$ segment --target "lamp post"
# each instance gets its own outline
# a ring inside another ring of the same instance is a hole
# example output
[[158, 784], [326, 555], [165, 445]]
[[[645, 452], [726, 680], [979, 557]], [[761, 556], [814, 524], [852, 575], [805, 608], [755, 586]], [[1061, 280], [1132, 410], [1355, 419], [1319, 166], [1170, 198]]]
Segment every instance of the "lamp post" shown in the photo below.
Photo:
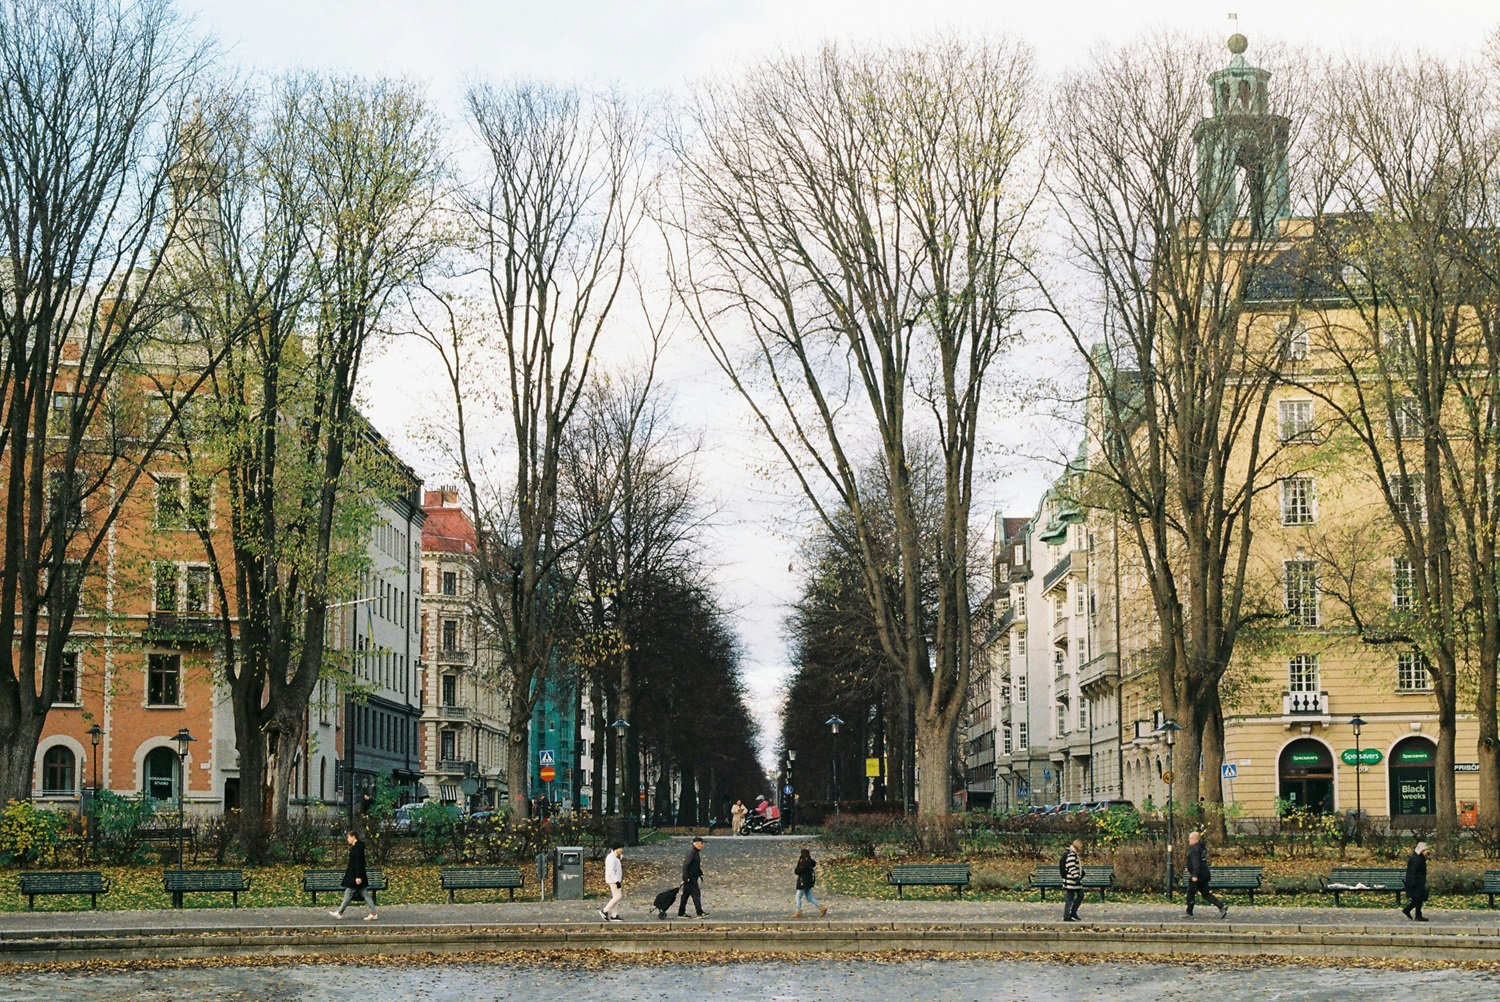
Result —
[[89, 832], [93, 846], [95, 856], [98, 856], [98, 805], [99, 783], [99, 748], [104, 731], [96, 721], [88, 730], [92, 749], [91, 758], [93, 776], [91, 806], [89, 821]]
[[1173, 769], [1173, 750], [1176, 734], [1182, 728], [1171, 718], [1165, 720], [1158, 730], [1163, 736], [1167, 746], [1168, 756], [1166, 773], [1165, 777], [1168, 787], [1167, 869], [1166, 878], [1168, 896], [1170, 901], [1174, 894], [1174, 868], [1173, 863], [1174, 843], [1173, 816], [1174, 812], [1173, 793], [1175, 777]]
[[187, 728], [183, 726], [174, 738], [178, 748], [179, 769], [178, 782], [178, 806], [179, 810], [178, 855], [177, 862], [179, 873], [183, 868], [185, 825], [184, 800], [186, 781], [185, 763], [188, 752], [188, 745], [195, 740]]
[[786, 751], [787, 759], [787, 795], [786, 809], [788, 824], [788, 833], [795, 833], [795, 810], [796, 806], [795, 793], [795, 783], [793, 777], [793, 772], [796, 755], [796, 750], [789, 747]]
[[825, 722], [830, 728], [833, 738], [832, 774], [836, 816], [841, 815], [838, 767], [838, 738], [843, 722], [837, 715], [833, 715]]
[[1355, 839], [1357, 844], [1362, 845], [1362, 834], [1361, 830], [1362, 810], [1361, 772], [1362, 764], [1361, 729], [1366, 722], [1356, 714], [1350, 722], [1355, 740], [1356, 800], [1355, 825]]

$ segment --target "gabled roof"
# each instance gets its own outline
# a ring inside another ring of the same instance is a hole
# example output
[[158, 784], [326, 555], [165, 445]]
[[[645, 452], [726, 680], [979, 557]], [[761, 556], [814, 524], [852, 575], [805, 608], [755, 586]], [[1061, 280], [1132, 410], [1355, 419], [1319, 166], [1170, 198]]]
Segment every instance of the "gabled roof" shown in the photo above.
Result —
[[476, 553], [476, 533], [472, 522], [462, 508], [443, 504], [421, 506], [427, 517], [423, 527], [421, 542], [423, 552], [464, 554], [471, 555]]

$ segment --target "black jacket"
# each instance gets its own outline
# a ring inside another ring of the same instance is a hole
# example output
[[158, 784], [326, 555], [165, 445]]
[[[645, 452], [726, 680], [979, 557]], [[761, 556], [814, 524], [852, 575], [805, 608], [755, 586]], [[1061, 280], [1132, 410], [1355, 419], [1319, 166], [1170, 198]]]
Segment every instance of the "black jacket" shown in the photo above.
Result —
[[805, 860], [799, 860], [795, 867], [796, 881], [796, 888], [800, 890], [811, 890], [815, 885], [816, 879], [815, 875], [816, 861], [809, 857]]
[[362, 840], [358, 840], [350, 847], [349, 860], [341, 884], [345, 888], [368, 887], [368, 878], [366, 870], [366, 853], [365, 846]]
[[682, 881], [687, 882], [696, 882], [700, 880], [703, 874], [700, 850], [694, 845], [685, 858], [682, 869]]
[[1406, 891], [1410, 894], [1414, 893], [1425, 894], [1427, 885], [1427, 859], [1425, 855], [1413, 852], [1408, 859], [1406, 871], [1403, 883]]
[[1203, 889], [1209, 886], [1211, 876], [1205, 845], [1201, 842], [1189, 844], [1186, 865], [1186, 872], [1192, 877], [1196, 877], [1200, 888]]

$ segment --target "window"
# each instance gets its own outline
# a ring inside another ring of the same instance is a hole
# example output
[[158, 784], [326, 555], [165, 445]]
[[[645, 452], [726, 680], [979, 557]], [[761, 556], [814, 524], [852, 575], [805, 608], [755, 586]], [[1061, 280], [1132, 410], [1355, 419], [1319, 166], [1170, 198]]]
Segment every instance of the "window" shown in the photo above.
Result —
[[1414, 357], [1417, 340], [1416, 324], [1412, 319], [1404, 320], [1388, 318], [1380, 323], [1380, 358], [1390, 367], [1402, 367], [1410, 364]]
[[1284, 400], [1279, 402], [1280, 438], [1284, 443], [1309, 443], [1313, 441], [1313, 400]]
[[1423, 420], [1419, 403], [1414, 397], [1401, 397], [1392, 402], [1392, 418], [1391, 437], [1398, 440], [1407, 440], [1420, 439], [1423, 435]]
[[455, 572], [446, 571], [442, 573], [442, 594], [451, 596], [458, 594], [457, 583], [458, 574]]
[[442, 677], [442, 705], [452, 707], [457, 705], [457, 681], [456, 676], [450, 675], [446, 675]]
[[1002, 754], [1009, 755], [1013, 753], [1013, 737], [1012, 728], [1008, 726], [1003, 728], [1002, 733]]
[[211, 525], [210, 508], [210, 486], [205, 480], [176, 475], [162, 475], [156, 479], [155, 510], [155, 524], [157, 529], [168, 530], [184, 529]]
[[61, 657], [56, 705], [79, 705], [79, 680], [77, 664], [78, 656], [76, 652], [64, 652]]
[[1016, 657], [1023, 659], [1027, 656], [1027, 634], [1025, 630], [1021, 630], [1016, 633]]
[[76, 471], [72, 474], [63, 471], [55, 470], [48, 473], [47, 501], [50, 515], [62, 532], [71, 532], [83, 527], [85, 520], [82, 494], [78, 487], [80, 476]]
[[1302, 477], [1294, 477], [1281, 480], [1281, 502], [1282, 524], [1288, 526], [1313, 524], [1315, 520], [1315, 486], [1312, 478]]
[[1017, 619], [1024, 619], [1026, 612], [1026, 596], [1023, 590], [1018, 595], [1015, 603], [1016, 613]]
[[62, 795], [75, 793], [75, 757], [72, 751], [64, 746], [54, 746], [45, 752], [42, 765], [43, 795]]
[[1075, 613], [1080, 616], [1086, 614], [1086, 592], [1081, 582], [1074, 585]]
[[171, 748], [157, 747], [147, 754], [145, 761], [145, 793], [154, 800], [170, 802], [176, 798], [177, 783], [179, 762], [175, 753]]
[[1026, 704], [1028, 700], [1028, 684], [1027, 675], [1023, 672], [1017, 677], [1016, 690], [1016, 702], [1022, 705]]
[[176, 706], [181, 704], [181, 665], [180, 656], [175, 654], [150, 654], [148, 658], [147, 706]]
[[153, 608], [159, 611], [178, 611], [178, 568], [176, 564], [164, 561], [159, 561], [153, 564]]
[[1397, 665], [1397, 691], [1405, 693], [1432, 692], [1431, 677], [1424, 658], [1416, 651], [1399, 654]]
[[210, 568], [205, 565], [189, 565], [185, 570], [185, 582], [183, 611], [202, 613], [210, 612]]
[[158, 394], [152, 394], [146, 398], [144, 409], [144, 430], [146, 439], [154, 440], [166, 428], [171, 416], [172, 404], [169, 399]]
[[442, 649], [449, 652], [458, 650], [458, 623], [454, 620], [444, 620], [442, 624]]
[[1309, 654], [1300, 654], [1290, 657], [1288, 664], [1288, 690], [1293, 693], [1320, 691], [1319, 667], [1318, 656]]
[[1405, 557], [1393, 557], [1393, 585], [1392, 604], [1395, 611], [1406, 612], [1414, 610], [1416, 605], [1416, 591], [1415, 570], [1411, 561]]
[[1016, 751], [1025, 751], [1028, 747], [1028, 723], [1023, 721], [1016, 725]]
[[1078, 714], [1079, 712], [1078, 726], [1080, 730], [1087, 730], [1089, 727], [1089, 700], [1080, 700]]
[[1057, 702], [1055, 709], [1055, 735], [1061, 736], [1067, 733], [1066, 722], [1066, 705], [1061, 702]]
[[1317, 566], [1315, 561], [1289, 560], [1284, 563], [1285, 602], [1289, 625], [1296, 627], [1315, 627], [1319, 625]]
[[447, 761], [453, 761], [457, 759], [456, 748], [456, 732], [449, 730], [441, 732], [441, 747], [440, 758]]
[[1423, 475], [1418, 474], [1406, 476], [1393, 476], [1390, 481], [1390, 499], [1394, 514], [1402, 523], [1420, 523], [1425, 515], [1425, 484]]
[[1285, 321], [1277, 324], [1276, 329], [1282, 348], [1283, 358], [1290, 361], [1300, 361], [1308, 358], [1310, 347], [1309, 327], [1304, 323]]

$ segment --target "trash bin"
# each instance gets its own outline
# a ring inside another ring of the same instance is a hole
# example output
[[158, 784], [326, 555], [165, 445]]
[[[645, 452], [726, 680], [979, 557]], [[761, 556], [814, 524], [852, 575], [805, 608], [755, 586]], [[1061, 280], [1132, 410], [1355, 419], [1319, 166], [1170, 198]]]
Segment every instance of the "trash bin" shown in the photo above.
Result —
[[582, 847], [572, 847], [558, 846], [555, 851], [553, 878], [553, 891], [555, 900], [584, 900], [584, 884], [583, 867], [584, 851]]

